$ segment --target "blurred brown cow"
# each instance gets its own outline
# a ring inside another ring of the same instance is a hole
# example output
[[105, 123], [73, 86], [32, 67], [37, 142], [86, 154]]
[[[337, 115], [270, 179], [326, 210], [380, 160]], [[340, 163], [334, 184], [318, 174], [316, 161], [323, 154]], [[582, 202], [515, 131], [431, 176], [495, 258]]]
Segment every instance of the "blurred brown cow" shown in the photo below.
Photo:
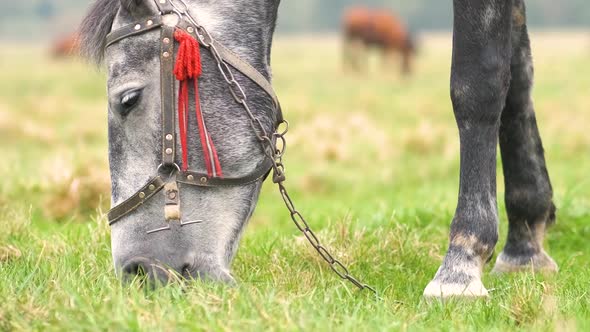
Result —
[[54, 42], [51, 48], [51, 53], [53, 57], [58, 58], [63, 58], [75, 56], [79, 55], [80, 51], [79, 37], [78, 33], [73, 33], [73, 34], [63, 37], [59, 39]]
[[344, 58], [346, 67], [351, 67], [355, 70], [360, 71], [362, 66], [361, 63], [367, 58], [366, 49], [370, 47], [374, 47], [383, 53], [384, 60], [388, 61], [397, 53], [401, 54], [402, 60], [402, 72], [409, 75], [411, 68], [411, 60], [415, 53], [415, 44], [413, 39], [405, 25], [395, 14], [388, 10], [384, 9], [373, 9], [362, 7], [353, 7], [345, 11], [343, 18], [343, 25], [345, 41], [345, 51]]

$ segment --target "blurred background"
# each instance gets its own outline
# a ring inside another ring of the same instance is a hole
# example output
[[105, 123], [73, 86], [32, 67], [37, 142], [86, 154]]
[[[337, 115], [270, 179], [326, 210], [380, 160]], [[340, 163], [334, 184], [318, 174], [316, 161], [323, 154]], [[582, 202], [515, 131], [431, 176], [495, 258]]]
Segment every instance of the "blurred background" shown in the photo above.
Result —
[[[411, 30], [450, 30], [452, 22], [452, 1], [448, 0], [342, 0], [282, 0], [281, 13], [278, 29], [279, 33], [335, 32], [339, 29], [341, 15], [345, 7], [361, 4], [376, 7], [383, 7], [393, 9], [408, 22]], [[28, 0], [24, 1], [1, 1], [0, 6], [0, 38], [4, 40], [24, 40], [37, 41], [50, 39], [72, 31], [87, 7], [89, 1], [71, 0]], [[583, 0], [534, 0], [527, 3], [528, 9], [529, 25], [535, 28], [584, 28], [589, 26], [590, 18], [590, 2]]]

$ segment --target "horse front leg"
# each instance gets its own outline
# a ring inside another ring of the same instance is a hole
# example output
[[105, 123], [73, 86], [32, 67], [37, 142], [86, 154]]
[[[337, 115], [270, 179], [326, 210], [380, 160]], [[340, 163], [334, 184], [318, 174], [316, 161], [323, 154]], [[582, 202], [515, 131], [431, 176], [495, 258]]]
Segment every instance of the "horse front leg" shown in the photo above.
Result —
[[511, 37], [511, 24], [512, 0], [484, 0], [480, 1], [454, 0], [454, 30], [451, 87], [451, 97], [460, 136], [460, 184], [457, 208], [450, 228], [450, 243], [445, 257], [433, 280], [428, 284], [424, 292], [424, 297], [438, 297], [457, 296], [476, 297], [487, 296], [488, 292], [480, 280], [484, 265], [492, 256], [498, 237], [498, 218], [496, 194], [496, 156], [501, 114], [505, 104], [510, 81]]
[[502, 252], [498, 257], [494, 268], [494, 272], [543, 271], [557, 272], [557, 265], [549, 255], [544, 251], [543, 242], [546, 227], [555, 221], [555, 207], [552, 201], [552, 188], [546, 166], [542, 143], [537, 126], [531, 94], [531, 89], [533, 82], [533, 66], [530, 45], [526, 23], [525, 5], [523, 0], [515, 0], [513, 11], [512, 61], [511, 65], [512, 79], [505, 108], [502, 115], [500, 130], [500, 144], [505, 180], [506, 195], [505, 200], [509, 223], [507, 242]]

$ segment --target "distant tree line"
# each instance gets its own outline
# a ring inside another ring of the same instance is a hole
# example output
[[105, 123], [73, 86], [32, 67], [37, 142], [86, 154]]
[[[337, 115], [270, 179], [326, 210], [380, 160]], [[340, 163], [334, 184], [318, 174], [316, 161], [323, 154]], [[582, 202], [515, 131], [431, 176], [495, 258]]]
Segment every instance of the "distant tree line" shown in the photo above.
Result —
[[[280, 12], [279, 31], [293, 33], [326, 32], [339, 30], [341, 16], [346, 7], [356, 5], [363, 5], [387, 8], [395, 11], [406, 21], [412, 30], [449, 30], [452, 26], [452, 0], [282, 0]], [[81, 18], [91, 0], [43, 0], [7, 1], [1, 0], [0, 5], [0, 38], [8, 36], [14, 38], [25, 37], [35, 31], [51, 34], [51, 24], [44, 23], [60, 18], [63, 13], [67, 12], [68, 17], [72, 22], [72, 30], [75, 25], [76, 18]], [[534, 27], [590, 27], [590, 0], [528, 0], [527, 4], [528, 8], [529, 24]]]
[[[357, 5], [388, 8], [396, 12], [405, 20], [412, 30], [448, 30], [452, 28], [452, 0], [282, 0], [279, 29], [283, 31], [296, 32], [331, 31], [338, 29], [341, 16], [346, 7]], [[527, 0], [529, 25], [535, 27], [590, 27], [590, 0]]]

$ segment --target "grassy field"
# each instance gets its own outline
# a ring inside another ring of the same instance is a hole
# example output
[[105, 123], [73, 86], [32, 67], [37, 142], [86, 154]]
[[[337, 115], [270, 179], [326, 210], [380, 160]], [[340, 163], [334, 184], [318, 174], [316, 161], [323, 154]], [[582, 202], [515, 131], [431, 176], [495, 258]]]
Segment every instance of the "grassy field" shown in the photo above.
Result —
[[[421, 298], [422, 291], [438, 267], [447, 245], [448, 228], [455, 208], [458, 186], [458, 139], [449, 99], [450, 36], [444, 35], [424, 38], [414, 77], [402, 80], [395, 70], [356, 77], [341, 71], [338, 42], [330, 38], [311, 40], [300, 38], [277, 40], [274, 53], [275, 84], [292, 127], [287, 161], [288, 183], [296, 204], [314, 225], [318, 235], [357, 276], [379, 290], [382, 300], [360, 292], [336, 278], [296, 231], [272, 183], [267, 183], [232, 269], [239, 285], [234, 288], [196, 282], [185, 287], [173, 285], [149, 292], [135, 285], [124, 286], [115, 278], [110, 255], [110, 237], [104, 214], [109, 200], [104, 76], [83, 64], [47, 59], [41, 49], [23, 46], [0, 52], [0, 175], [0, 330], [351, 330], [483, 330], [588, 331], [590, 327], [590, 244], [590, 133], [590, 36], [570, 33], [544, 34], [534, 38], [537, 80], [534, 95], [558, 209], [558, 224], [551, 229], [547, 242], [562, 271], [554, 276], [527, 274], [499, 277], [486, 274], [483, 281], [492, 294], [489, 300], [428, 302]], [[503, 180], [499, 164], [500, 240], [497, 253], [503, 244], [507, 226], [503, 203]]]

